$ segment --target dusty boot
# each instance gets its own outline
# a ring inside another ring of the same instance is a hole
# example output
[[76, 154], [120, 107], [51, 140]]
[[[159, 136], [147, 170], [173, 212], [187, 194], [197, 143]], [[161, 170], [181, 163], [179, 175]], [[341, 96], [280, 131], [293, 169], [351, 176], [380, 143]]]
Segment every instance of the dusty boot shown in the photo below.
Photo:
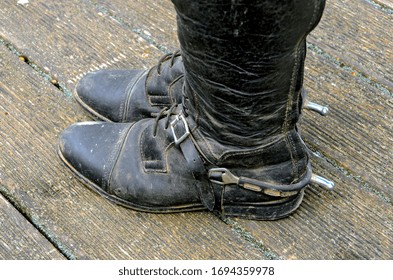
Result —
[[302, 200], [305, 188], [311, 181], [317, 181], [327, 188], [334, 187], [331, 183], [313, 175], [307, 150], [296, 128], [301, 109], [303, 72], [306, 48], [305, 37], [318, 23], [324, 7], [324, 0], [287, 0], [283, 1], [263, 0], [250, 4], [241, 1], [221, 0], [197, 1], [173, 0], [178, 14], [178, 30], [185, 70], [184, 85], [185, 96], [181, 105], [174, 105], [155, 114], [155, 119], [146, 118], [135, 123], [82, 123], [71, 126], [63, 133], [60, 143], [60, 155], [70, 168], [88, 185], [112, 201], [137, 210], [162, 213], [169, 212], [198, 210], [206, 208], [224, 216], [234, 216], [251, 219], [272, 220], [287, 216], [297, 209]]
[[131, 122], [139, 120], [146, 117], [150, 117], [152, 113], [157, 113], [166, 106], [170, 107], [172, 104], [181, 102], [184, 71], [183, 66], [182, 59], [179, 51], [172, 54], [168, 54], [162, 57], [157, 65], [148, 70], [101, 70], [89, 73], [83, 78], [79, 82], [74, 93], [75, 99], [88, 111], [100, 120], [116, 122]]

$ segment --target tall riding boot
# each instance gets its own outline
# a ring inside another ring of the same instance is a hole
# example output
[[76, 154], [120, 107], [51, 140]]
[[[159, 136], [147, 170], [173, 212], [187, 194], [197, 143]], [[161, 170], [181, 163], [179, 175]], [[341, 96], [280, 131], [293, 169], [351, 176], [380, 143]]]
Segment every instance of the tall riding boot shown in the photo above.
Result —
[[182, 96], [182, 89], [184, 72], [182, 59], [179, 51], [174, 52], [176, 53], [164, 55], [159, 61], [157, 65], [147, 70], [127, 70], [123, 69], [117, 70], [101, 70], [89, 73], [79, 81], [74, 94], [75, 98], [81, 106], [100, 120], [114, 122], [131, 122], [139, 120], [143, 118], [150, 117], [152, 113], [158, 113], [163, 107], [169, 107], [173, 104], [181, 102]]
[[[71, 126], [63, 133], [60, 143], [60, 155], [70, 168], [89, 186], [110, 200], [133, 209], [158, 213], [197, 210], [206, 208], [224, 216], [235, 216], [253, 219], [278, 219], [291, 214], [301, 203], [305, 187], [317, 177], [312, 175], [310, 160], [305, 146], [296, 128], [302, 105], [302, 87], [306, 36], [318, 23], [324, 7], [324, 0], [246, 1], [218, 0], [173, 0], [178, 14], [178, 30], [185, 71], [183, 104], [160, 110], [155, 119], [144, 119], [134, 123], [82, 123]], [[325, 186], [329, 188], [334, 187], [328, 181]]]

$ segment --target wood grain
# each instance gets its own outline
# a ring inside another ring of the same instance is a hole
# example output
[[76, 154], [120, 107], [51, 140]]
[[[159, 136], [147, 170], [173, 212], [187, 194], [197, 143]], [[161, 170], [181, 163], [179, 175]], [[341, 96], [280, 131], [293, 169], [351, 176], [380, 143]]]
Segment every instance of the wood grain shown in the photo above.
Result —
[[0, 260], [33, 260], [56, 259], [60, 260], [65, 258], [37, 229], [33, 227], [31, 223], [27, 220], [0, 194]]
[[393, 151], [391, 147], [393, 140], [393, 107], [392, 98], [383, 94], [374, 87], [354, 77], [345, 71], [323, 59], [313, 59], [318, 57], [310, 53], [309, 59], [306, 64], [306, 76], [305, 81], [306, 87], [309, 91], [309, 98], [321, 104], [329, 104], [330, 114], [324, 118], [309, 112], [305, 114], [303, 127], [305, 140], [315, 149], [334, 161], [340, 166], [365, 182], [373, 188], [387, 196], [391, 201], [393, 197], [393, 171], [391, 167], [393, 163]]
[[384, 7], [393, 9], [393, 1], [391, 0], [375, 0], [375, 2], [383, 6]]
[[339, 61], [344, 65], [349, 66], [359, 71], [372, 80], [385, 86], [392, 91], [393, 89], [393, 64], [388, 62], [393, 62], [393, 40], [391, 35], [393, 32], [393, 15], [376, 8], [366, 1], [338, 0], [326, 1], [326, 8], [320, 24], [318, 26], [309, 37], [309, 41], [317, 45], [324, 51]]
[[78, 80], [88, 72], [105, 68], [145, 68], [151, 64], [156, 64], [158, 59], [162, 54], [156, 47], [148, 43], [134, 32], [123, 25], [107, 16], [86, 1], [32, 1], [26, 6], [18, 5], [12, 0], [4, 0], [0, 5], [0, 16], [2, 20], [0, 27], [0, 37], [6, 38], [11, 44], [17, 47], [17, 51], [25, 56], [32, 63], [39, 65], [41, 70], [60, 82], [69, 90], [73, 90]]

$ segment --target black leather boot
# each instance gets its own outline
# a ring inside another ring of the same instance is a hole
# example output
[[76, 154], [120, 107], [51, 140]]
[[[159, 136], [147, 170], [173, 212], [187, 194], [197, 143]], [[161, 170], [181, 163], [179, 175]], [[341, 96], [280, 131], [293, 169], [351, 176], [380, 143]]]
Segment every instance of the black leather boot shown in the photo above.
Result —
[[104, 121], [119, 122], [131, 122], [139, 120], [146, 117], [150, 117], [152, 113], [157, 113], [166, 106], [181, 102], [184, 71], [182, 59], [178, 50], [176, 53], [164, 55], [159, 61], [157, 65], [148, 70], [101, 70], [89, 73], [79, 81], [74, 94], [75, 99], [89, 112], [99, 119]]
[[302, 87], [306, 36], [318, 23], [324, 7], [324, 0], [295, 0], [275, 1], [269, 0], [250, 2], [223, 0], [197, 1], [173, 0], [178, 16], [178, 29], [185, 70], [183, 103], [166, 108], [148, 118], [132, 123], [107, 123], [101, 122], [76, 124], [68, 128], [62, 135], [60, 143], [60, 155], [70, 168], [89, 186], [110, 200], [133, 209], [158, 213], [207, 209], [224, 216], [235, 216], [244, 218], [270, 220], [285, 217], [297, 209], [302, 200], [305, 187], [311, 182], [318, 182], [330, 190], [334, 185], [312, 174], [308, 152], [296, 128], [302, 105]]

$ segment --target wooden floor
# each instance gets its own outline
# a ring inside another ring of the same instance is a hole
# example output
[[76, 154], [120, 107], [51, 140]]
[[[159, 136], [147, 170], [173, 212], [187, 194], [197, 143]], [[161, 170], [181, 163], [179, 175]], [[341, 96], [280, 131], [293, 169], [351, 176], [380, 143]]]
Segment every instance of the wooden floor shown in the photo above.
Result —
[[313, 102], [329, 104], [331, 114], [325, 118], [307, 111], [301, 126], [305, 141], [319, 157], [313, 158], [314, 171], [336, 181], [336, 189], [331, 193], [314, 186], [307, 189], [305, 198], [299, 210], [289, 218], [272, 222], [235, 219], [222, 220], [208, 212], [158, 215], [136, 212], [112, 204], [83, 186], [61, 162], [56, 153], [59, 133], [72, 123], [91, 119], [70, 96], [79, 79], [87, 72], [104, 68], [150, 68], [166, 52], [178, 49], [174, 8], [169, 0], [79, 0], [61, 1], [33, 0], [27, 1], [1, 0], [0, 8], [0, 259], [393, 259], [393, 28], [393, 0], [327, 0], [326, 10], [319, 26], [309, 37], [305, 85]]

